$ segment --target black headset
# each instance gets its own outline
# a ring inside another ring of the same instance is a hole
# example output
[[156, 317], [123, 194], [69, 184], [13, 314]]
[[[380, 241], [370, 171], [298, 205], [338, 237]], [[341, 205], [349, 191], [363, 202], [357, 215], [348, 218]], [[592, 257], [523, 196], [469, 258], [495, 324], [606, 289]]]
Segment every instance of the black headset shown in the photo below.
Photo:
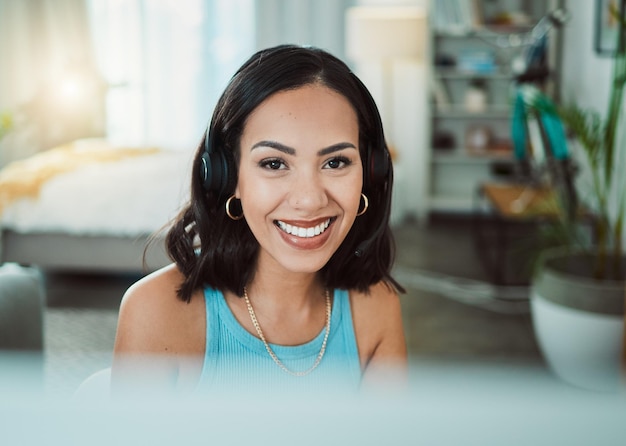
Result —
[[[214, 146], [211, 141], [211, 131], [208, 127], [205, 134], [203, 150], [200, 161], [200, 177], [205, 190], [216, 193], [219, 197], [223, 197], [231, 191], [236, 176], [233, 172], [234, 168], [232, 160], [232, 155], [225, 153]], [[384, 144], [384, 138], [381, 134], [380, 140], [375, 142], [377, 146], [382, 146], [382, 151], [380, 148], [376, 149], [369, 145], [366, 151], [365, 172], [365, 179], [366, 189], [383, 184], [388, 178], [390, 166], [390, 158], [389, 153]]]
[[223, 150], [219, 150], [212, 142], [211, 131], [209, 126], [205, 134], [204, 144], [200, 162], [200, 177], [203, 186], [206, 191], [215, 193], [219, 199], [226, 198], [226, 194], [229, 193], [234, 185], [234, 179], [236, 175], [234, 171], [234, 164], [232, 160], [232, 155], [228, 154]]

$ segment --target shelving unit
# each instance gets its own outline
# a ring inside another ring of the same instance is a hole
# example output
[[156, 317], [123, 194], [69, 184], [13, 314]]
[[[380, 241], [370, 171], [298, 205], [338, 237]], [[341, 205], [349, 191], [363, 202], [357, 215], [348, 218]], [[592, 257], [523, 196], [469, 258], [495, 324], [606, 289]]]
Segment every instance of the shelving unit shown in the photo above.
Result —
[[[429, 212], [469, 212], [473, 210], [475, 193], [480, 184], [487, 181], [498, 181], [514, 170], [515, 160], [510, 139], [511, 97], [515, 78], [512, 67], [521, 49], [501, 48], [497, 39], [514, 39], [530, 30], [543, 15], [559, 6], [559, 0], [442, 0], [433, 7], [431, 49], [433, 60], [432, 68], [431, 135], [429, 182]], [[461, 2], [461, 9], [470, 7], [473, 14], [468, 23], [451, 26], [442, 25], [442, 14], [439, 4]], [[526, 15], [528, 23], [503, 26], [492, 26], [488, 24], [497, 15], [506, 12]], [[548, 67], [554, 67], [557, 45], [554, 41], [557, 33], [551, 32], [548, 50]]]

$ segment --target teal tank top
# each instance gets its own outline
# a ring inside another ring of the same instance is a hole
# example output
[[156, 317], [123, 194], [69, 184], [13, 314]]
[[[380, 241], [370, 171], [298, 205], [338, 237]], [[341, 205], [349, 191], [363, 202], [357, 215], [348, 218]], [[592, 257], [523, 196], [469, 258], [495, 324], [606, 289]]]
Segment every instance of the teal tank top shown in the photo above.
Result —
[[[345, 290], [334, 290], [329, 335], [324, 356], [318, 367], [306, 376], [294, 376], [281, 369], [269, 355], [262, 341], [241, 326], [228, 306], [221, 291], [206, 287], [204, 291], [206, 308], [206, 346], [203, 367], [199, 383], [199, 391], [238, 390], [268, 390], [273, 388], [316, 391], [322, 389], [357, 390], [361, 380], [361, 371], [351, 312], [349, 293]], [[308, 370], [314, 363], [322, 346], [325, 330], [323, 329], [314, 339], [304, 344], [296, 346], [270, 345], [275, 354], [288, 369], [295, 372]]]

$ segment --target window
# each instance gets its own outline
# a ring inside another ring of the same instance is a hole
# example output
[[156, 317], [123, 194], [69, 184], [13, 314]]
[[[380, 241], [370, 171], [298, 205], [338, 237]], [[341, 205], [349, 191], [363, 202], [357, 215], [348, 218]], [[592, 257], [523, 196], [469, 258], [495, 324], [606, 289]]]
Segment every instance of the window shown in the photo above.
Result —
[[194, 149], [199, 141], [219, 95], [234, 72], [255, 49], [255, 0], [89, 0], [90, 21], [98, 65], [108, 86], [106, 102], [107, 134], [112, 141], [130, 144], [150, 144], [176, 149]]

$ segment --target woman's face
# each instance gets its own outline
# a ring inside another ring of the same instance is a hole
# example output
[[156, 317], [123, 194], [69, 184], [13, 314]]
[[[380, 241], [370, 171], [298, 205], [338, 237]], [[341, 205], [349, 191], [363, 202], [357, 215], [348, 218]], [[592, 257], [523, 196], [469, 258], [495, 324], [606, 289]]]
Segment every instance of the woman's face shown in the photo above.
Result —
[[296, 89], [276, 93], [260, 104], [248, 118], [241, 137], [239, 175], [235, 195], [240, 199], [246, 221], [260, 245], [259, 268], [267, 267], [296, 272], [317, 272], [325, 265], [349, 232], [358, 211], [362, 186], [362, 167], [359, 149], [359, 132], [357, 116], [347, 99], [338, 93], [324, 86], [313, 84]]

